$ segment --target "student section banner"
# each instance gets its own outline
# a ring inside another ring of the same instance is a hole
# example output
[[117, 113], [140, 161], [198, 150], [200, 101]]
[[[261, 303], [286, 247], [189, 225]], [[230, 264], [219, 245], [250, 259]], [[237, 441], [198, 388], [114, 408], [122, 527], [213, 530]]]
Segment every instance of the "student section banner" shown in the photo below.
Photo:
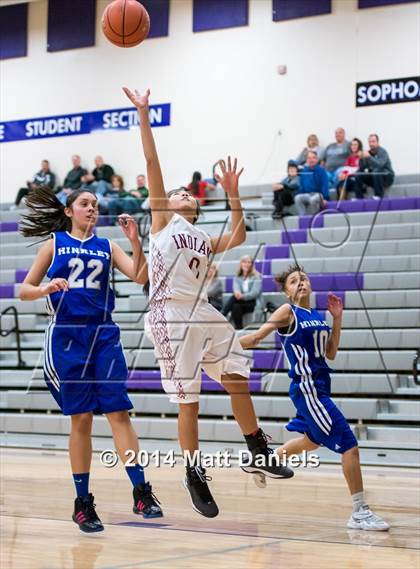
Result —
[[356, 83], [356, 107], [372, 106], [388, 104], [403, 103], [411, 102], [420, 100], [420, 77], [415, 76], [413, 77], [373, 81], [360, 83]]
[[[14, 121], [0, 122], [0, 143], [12, 142], [24, 140], [35, 140], [45, 138], [81, 135], [89, 134], [96, 131], [117, 131], [126, 130], [139, 126], [138, 117], [136, 108], [130, 107], [74, 114], [25, 119]], [[152, 127], [170, 126], [170, 102], [165, 104], [151, 105], [149, 111], [150, 121]]]

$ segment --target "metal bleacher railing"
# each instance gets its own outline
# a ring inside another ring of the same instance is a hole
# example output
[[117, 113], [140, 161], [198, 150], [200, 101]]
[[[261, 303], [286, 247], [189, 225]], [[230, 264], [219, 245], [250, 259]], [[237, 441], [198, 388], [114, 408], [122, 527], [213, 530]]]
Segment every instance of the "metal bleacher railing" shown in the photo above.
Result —
[[[16, 337], [17, 353], [18, 358], [17, 361], [17, 367], [21, 367], [25, 366], [25, 362], [22, 358], [22, 353], [20, 337], [19, 316], [16, 307], [11, 305], [0, 312], [0, 337], [6, 337], [14, 332]], [[12, 312], [14, 319], [14, 326], [6, 330], [1, 327], [1, 320], [3, 316]]]

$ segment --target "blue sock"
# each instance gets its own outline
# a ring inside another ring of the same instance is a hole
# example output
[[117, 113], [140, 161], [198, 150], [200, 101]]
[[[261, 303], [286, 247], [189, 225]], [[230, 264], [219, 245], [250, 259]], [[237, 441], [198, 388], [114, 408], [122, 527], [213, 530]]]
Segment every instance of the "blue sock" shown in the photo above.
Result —
[[144, 469], [139, 465], [137, 464], [133, 466], [129, 466], [125, 467], [127, 473], [133, 485], [133, 486], [137, 486], [139, 484], [144, 484], [145, 482]]
[[78, 497], [83, 496], [87, 496], [89, 492], [89, 477], [90, 473], [86, 473], [78, 474], [73, 474], [73, 478], [76, 490], [77, 496]]

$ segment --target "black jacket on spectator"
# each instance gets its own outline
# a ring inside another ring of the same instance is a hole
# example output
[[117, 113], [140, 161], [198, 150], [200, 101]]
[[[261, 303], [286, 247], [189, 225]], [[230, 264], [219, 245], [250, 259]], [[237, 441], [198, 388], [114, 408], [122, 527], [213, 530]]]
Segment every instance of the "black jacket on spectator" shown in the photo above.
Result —
[[70, 188], [74, 190], [79, 189], [81, 185], [81, 177], [87, 174], [87, 170], [81, 167], [77, 167], [69, 171], [63, 183], [62, 188]]
[[96, 167], [92, 172], [93, 177], [94, 176], [96, 181], [100, 181], [102, 180], [106, 182], [111, 183], [111, 178], [114, 174], [114, 170], [113, 169], [110, 165], [104, 164], [100, 167]]

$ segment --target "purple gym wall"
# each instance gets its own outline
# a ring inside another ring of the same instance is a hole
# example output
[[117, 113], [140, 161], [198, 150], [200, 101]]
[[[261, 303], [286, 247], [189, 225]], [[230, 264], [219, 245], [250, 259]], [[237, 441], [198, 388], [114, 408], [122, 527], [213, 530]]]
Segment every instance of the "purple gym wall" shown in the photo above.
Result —
[[48, 5], [48, 22], [47, 45], [47, 51], [51, 52], [86, 47], [95, 46], [96, 9], [96, 0], [49, 0]]
[[331, 0], [273, 0], [272, 9], [273, 16], [272, 14], [273, 21], [280, 21], [326, 14], [331, 13]]
[[0, 59], [6, 59], [20, 57], [25, 57], [27, 54], [27, 23], [28, 3], [13, 5], [0, 8]]
[[193, 31], [195, 32], [244, 26], [248, 26], [248, 0], [193, 0]]
[[150, 30], [148, 38], [165, 37], [169, 35], [169, 0], [138, 0], [144, 7], [147, 11], [150, 17]]

